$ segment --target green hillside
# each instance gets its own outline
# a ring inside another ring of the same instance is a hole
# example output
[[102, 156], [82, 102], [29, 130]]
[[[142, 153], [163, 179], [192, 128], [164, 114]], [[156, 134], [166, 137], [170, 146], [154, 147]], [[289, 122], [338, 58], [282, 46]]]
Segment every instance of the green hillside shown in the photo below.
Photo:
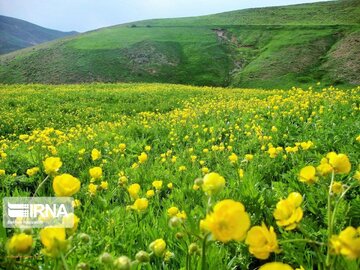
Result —
[[360, 0], [346, 0], [289, 6], [242, 10], [206, 16], [174, 19], [150, 20], [120, 25], [89, 32], [5, 55], [0, 57], [0, 83], [25, 83], [34, 82], [49, 83], [108, 82], [160, 82], [220, 86], [265, 87], [289, 87], [295, 84], [307, 85], [321, 80], [329, 84], [345, 85], [360, 84], [360, 8]]
[[56, 39], [70, 35], [76, 34], [76, 32], [63, 32], [55, 30], [48, 29], [25, 21], [13, 18], [0, 15], [0, 54], [5, 54], [17, 50], [25, 48]]

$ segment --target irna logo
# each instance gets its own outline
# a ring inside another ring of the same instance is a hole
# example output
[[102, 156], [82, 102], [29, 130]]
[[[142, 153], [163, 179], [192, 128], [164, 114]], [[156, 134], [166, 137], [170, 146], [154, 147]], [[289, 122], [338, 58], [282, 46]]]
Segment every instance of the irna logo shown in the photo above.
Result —
[[3, 200], [3, 225], [5, 228], [22, 227], [31, 227], [40, 228], [48, 226], [72, 228], [73, 224], [73, 198], [69, 197], [5, 197]]

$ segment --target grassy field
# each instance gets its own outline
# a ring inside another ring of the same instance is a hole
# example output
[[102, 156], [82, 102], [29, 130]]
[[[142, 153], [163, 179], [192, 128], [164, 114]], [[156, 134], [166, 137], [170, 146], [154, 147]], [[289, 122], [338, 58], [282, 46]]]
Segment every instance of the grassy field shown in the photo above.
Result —
[[[74, 211], [80, 222], [72, 229], [60, 229], [54, 233], [49, 229], [1, 229], [0, 266], [6, 269], [112, 269], [254, 269], [269, 262], [284, 262], [292, 267], [283, 269], [359, 269], [360, 181], [360, 88], [344, 90], [315, 85], [309, 89], [294, 88], [290, 90], [230, 89], [160, 84], [85, 84], [81, 85], [0, 85], [0, 196], [43, 196], [68, 195], [78, 200]], [[49, 157], [57, 157], [62, 161], [49, 165]], [[64, 180], [64, 174], [69, 174], [78, 179]]]
[[[94, 82], [153, 82], [216, 86], [235, 86], [259, 88], [289, 88], [293, 85], [301, 85], [305, 87], [320, 81], [328, 85], [354, 86], [359, 84], [360, 60], [360, 50], [358, 44], [360, 33], [360, 1], [349, 0], [281, 7], [243, 10], [206, 16], [177, 19], [150, 20], [104, 28], [1, 56], [0, 61], [0, 83], [48, 83], [52, 84]], [[224, 31], [224, 38], [218, 38], [215, 29]]]
[[227, 12], [211, 15], [196, 17], [184, 18], [148, 20], [138, 23], [141, 25], [171, 26], [212, 25], [358, 25], [360, 22], [360, 17], [359, 0], [344, 0], [340, 1], [332, 1], [312, 3], [278, 7], [270, 7], [251, 9], [247, 9]]

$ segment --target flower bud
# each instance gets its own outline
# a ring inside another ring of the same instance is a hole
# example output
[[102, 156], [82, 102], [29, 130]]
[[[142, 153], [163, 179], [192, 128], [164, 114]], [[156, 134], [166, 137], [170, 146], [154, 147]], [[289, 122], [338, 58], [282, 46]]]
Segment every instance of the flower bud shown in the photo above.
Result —
[[89, 235], [85, 233], [83, 233], [79, 234], [79, 236], [80, 240], [84, 243], [88, 243], [90, 241], [90, 237]]
[[203, 183], [203, 179], [202, 178], [198, 178], [194, 180], [194, 184], [198, 185], [196, 186], [201, 186]]
[[31, 235], [33, 232], [32, 228], [28, 227], [30, 228], [26, 228], [22, 229], [22, 233], [23, 232], [28, 235]]
[[138, 262], [142, 263], [146, 263], [150, 261], [150, 257], [148, 253], [145, 251], [139, 251], [136, 255], [135, 257]]
[[149, 248], [156, 256], [161, 257], [164, 253], [166, 249], [166, 242], [162, 239], [156, 239], [156, 240], [152, 242], [149, 246]]
[[190, 255], [199, 254], [200, 252], [199, 246], [195, 243], [191, 243], [188, 248], [188, 252]]
[[113, 258], [112, 255], [106, 252], [105, 252], [101, 255], [100, 255], [99, 259], [101, 263], [105, 264], [109, 264], [113, 262]]
[[184, 236], [184, 234], [180, 232], [178, 232], [178, 234], [177, 232], [175, 236], [178, 240], [183, 238]]
[[82, 270], [86, 270], [90, 269], [89, 265], [83, 262], [81, 262], [77, 264], [76, 269]]
[[121, 256], [114, 261], [114, 265], [115, 269], [122, 270], [130, 270], [131, 266], [131, 260], [126, 256]]
[[169, 221], [169, 225], [172, 229], [173, 228], [177, 227], [181, 225], [182, 221], [181, 219], [175, 216], [176, 217], [172, 217]]

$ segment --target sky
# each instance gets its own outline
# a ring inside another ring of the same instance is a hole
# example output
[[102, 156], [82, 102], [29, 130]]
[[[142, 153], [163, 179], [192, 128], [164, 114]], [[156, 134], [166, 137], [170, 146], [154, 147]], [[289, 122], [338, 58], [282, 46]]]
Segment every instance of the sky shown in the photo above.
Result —
[[320, 2], [316, 0], [0, 0], [0, 14], [6, 16], [13, 17], [31, 22], [47, 28], [65, 31], [76, 31], [83, 32], [103, 27], [146, 19], [197, 16], [254, 7], [274, 6], [314, 2]]

